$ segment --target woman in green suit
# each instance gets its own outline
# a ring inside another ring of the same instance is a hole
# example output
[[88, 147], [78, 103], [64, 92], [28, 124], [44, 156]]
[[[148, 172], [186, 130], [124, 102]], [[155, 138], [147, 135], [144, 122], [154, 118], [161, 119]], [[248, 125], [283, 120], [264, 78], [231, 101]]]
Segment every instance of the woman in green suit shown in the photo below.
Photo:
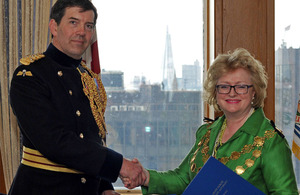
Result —
[[[195, 144], [177, 169], [164, 172], [159, 172], [152, 170], [145, 170], [148, 176], [142, 187], [143, 194], [182, 194], [185, 189], [201, 169], [211, 155], [266, 194], [298, 194], [297, 187], [291, 157], [291, 151], [286, 140], [281, 131], [276, 128], [273, 122], [266, 118], [263, 111], [263, 104], [266, 96], [267, 78], [265, 71], [261, 63], [257, 60], [245, 49], [236, 49], [233, 53], [223, 54], [218, 56], [208, 70], [206, 79], [204, 85], [206, 99], [207, 103], [214, 106], [215, 110], [224, 112], [224, 115], [218, 119], [210, 123], [202, 125], [197, 131]], [[132, 187], [128, 182], [127, 187]]]

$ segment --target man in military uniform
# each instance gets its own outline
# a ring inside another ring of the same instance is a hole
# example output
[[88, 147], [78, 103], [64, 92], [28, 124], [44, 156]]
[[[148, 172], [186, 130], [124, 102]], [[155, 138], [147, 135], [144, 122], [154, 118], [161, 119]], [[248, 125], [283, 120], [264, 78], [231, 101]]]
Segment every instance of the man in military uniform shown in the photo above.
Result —
[[111, 182], [115, 182], [119, 176], [130, 178], [135, 183], [142, 183], [146, 178], [139, 163], [125, 159], [122, 155], [104, 146], [106, 131], [104, 119], [104, 113], [106, 105], [106, 94], [99, 76], [88, 69], [80, 58], [89, 45], [94, 34], [97, 15], [96, 9], [89, 0], [58, 0], [51, 10], [49, 26], [53, 38], [52, 42], [44, 53], [30, 56], [21, 59], [22, 65], [16, 69], [12, 79], [10, 93], [11, 105], [16, 116], [23, 136], [23, 154], [22, 161], [12, 185], [9, 194], [36, 195], [74, 195], [78, 194], [93, 195], [118, 194], [113, 189]]

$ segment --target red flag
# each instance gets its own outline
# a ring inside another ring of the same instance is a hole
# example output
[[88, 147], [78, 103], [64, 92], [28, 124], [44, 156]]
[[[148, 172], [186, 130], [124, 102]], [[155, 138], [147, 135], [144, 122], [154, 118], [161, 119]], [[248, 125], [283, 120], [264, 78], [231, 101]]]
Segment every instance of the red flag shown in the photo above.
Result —
[[100, 63], [98, 49], [97, 38], [97, 34], [95, 30], [95, 35], [94, 35], [90, 45], [85, 52], [82, 57], [83, 61], [85, 61], [86, 65], [94, 72], [97, 74], [101, 73], [100, 72]]

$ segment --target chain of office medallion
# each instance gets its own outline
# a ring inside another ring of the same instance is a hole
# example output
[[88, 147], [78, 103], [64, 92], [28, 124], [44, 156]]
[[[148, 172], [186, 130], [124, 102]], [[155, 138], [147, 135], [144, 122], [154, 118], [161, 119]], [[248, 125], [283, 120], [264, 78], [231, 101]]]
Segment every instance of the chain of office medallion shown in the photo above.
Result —
[[199, 151], [201, 146], [203, 145], [203, 147], [201, 151], [202, 155], [202, 160], [204, 163], [208, 160], [209, 156], [208, 154], [209, 148], [208, 144], [210, 139], [209, 139], [211, 131], [210, 130], [206, 132], [206, 133], [199, 142], [197, 146], [198, 146], [197, 150], [193, 153], [193, 157], [192, 157], [190, 162], [191, 166], [190, 168], [192, 172], [195, 172], [197, 170], [198, 173], [199, 171], [202, 167], [200, 167], [197, 169], [195, 161], [197, 154]]
[[276, 133], [275, 130], [266, 130], [264, 136], [262, 137], [256, 136], [254, 139], [254, 140], [253, 144], [245, 145], [240, 152], [235, 152], [237, 151], [232, 152], [230, 157], [222, 157], [219, 161], [226, 165], [230, 160], [236, 160], [240, 158], [243, 154], [249, 153], [253, 150], [252, 155], [249, 159], [246, 159], [244, 164], [236, 167], [235, 172], [239, 175], [243, 174], [246, 170], [247, 169], [253, 166], [255, 162], [261, 155], [263, 146], [265, 142], [265, 140], [272, 138]]
[[[223, 157], [219, 159], [218, 160], [224, 164], [226, 165], [230, 160], [236, 160], [240, 158], [243, 154], [249, 153], [253, 151], [251, 158], [246, 160], [244, 164], [244, 165], [236, 167], [235, 172], [238, 174], [243, 174], [247, 168], [248, 168], [254, 165], [255, 160], [260, 157], [261, 153], [261, 151], [266, 140], [271, 138], [276, 134], [275, 130], [267, 130], [264, 135], [263, 137], [255, 136], [253, 144], [245, 145], [240, 152], [234, 151], [232, 152], [230, 157]], [[208, 152], [209, 148], [208, 143], [209, 143], [210, 131], [209, 131], [202, 137], [203, 138], [199, 141], [197, 150], [194, 152], [193, 156], [190, 161], [191, 167], [190, 167], [192, 172], [199, 171], [202, 167], [197, 168], [196, 165], [195, 161], [197, 154], [200, 150], [200, 147], [203, 146], [202, 151], [201, 149], [203, 165], [208, 160], [209, 156]]]

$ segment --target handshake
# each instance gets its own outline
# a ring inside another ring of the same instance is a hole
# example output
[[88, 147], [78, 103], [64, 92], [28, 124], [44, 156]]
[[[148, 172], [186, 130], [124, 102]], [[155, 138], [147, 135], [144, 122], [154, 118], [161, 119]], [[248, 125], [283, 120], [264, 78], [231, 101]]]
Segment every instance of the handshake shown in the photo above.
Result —
[[132, 189], [139, 186], [143, 185], [144, 186], [148, 186], [149, 180], [149, 173], [141, 164], [138, 160], [138, 159], [135, 158], [132, 160], [131, 161], [125, 158], [123, 158], [123, 163], [120, 171], [120, 175], [119, 176], [122, 181], [124, 185], [124, 187], [127, 187], [128, 189]]

